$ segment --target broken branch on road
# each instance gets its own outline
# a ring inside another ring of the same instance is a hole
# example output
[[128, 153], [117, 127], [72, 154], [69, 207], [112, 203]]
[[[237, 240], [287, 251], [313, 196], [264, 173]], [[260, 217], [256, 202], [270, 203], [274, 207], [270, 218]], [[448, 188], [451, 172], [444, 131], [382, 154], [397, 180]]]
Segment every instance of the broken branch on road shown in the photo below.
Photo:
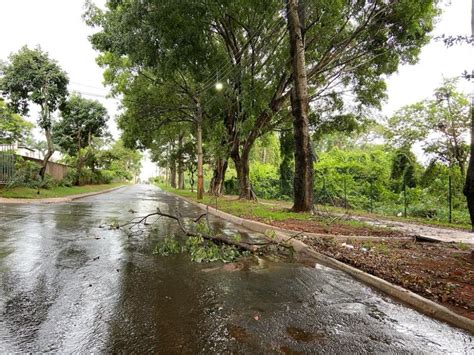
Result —
[[[186, 237], [199, 238], [209, 241], [219, 246], [224, 245], [230, 246], [242, 252], [243, 251], [261, 255], [268, 254], [291, 255], [293, 250], [291, 245], [287, 243], [296, 236], [293, 236], [284, 241], [277, 241], [268, 236], [262, 235], [257, 241], [245, 240], [239, 236], [227, 236], [214, 233], [209, 222], [208, 213], [204, 213], [191, 220], [192, 224], [189, 228], [186, 222], [180, 211], [176, 209], [175, 214], [165, 213], [158, 208], [155, 212], [149, 213], [143, 216], [139, 216], [134, 218], [128, 222], [121, 225], [117, 224], [110, 225], [110, 229], [119, 229], [126, 230], [129, 236], [134, 236], [144, 234], [149, 226], [154, 224], [163, 217], [176, 221], [181, 231]], [[152, 222], [149, 221], [154, 218]]]

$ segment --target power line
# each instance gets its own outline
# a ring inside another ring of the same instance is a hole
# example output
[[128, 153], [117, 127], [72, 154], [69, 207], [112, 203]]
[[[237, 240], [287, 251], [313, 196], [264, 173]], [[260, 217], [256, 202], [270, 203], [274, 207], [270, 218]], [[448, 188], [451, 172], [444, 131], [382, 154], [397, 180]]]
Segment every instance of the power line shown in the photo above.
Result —
[[106, 90], [106, 88], [102, 87], [100, 87], [84, 84], [78, 82], [70, 81], [70, 84], [81, 86], [93, 89], [102, 90]]
[[82, 95], [95, 97], [109, 99], [111, 98], [106, 95], [103, 95], [99, 94], [86, 92], [82, 91], [77, 91], [77, 90], [75, 91]]

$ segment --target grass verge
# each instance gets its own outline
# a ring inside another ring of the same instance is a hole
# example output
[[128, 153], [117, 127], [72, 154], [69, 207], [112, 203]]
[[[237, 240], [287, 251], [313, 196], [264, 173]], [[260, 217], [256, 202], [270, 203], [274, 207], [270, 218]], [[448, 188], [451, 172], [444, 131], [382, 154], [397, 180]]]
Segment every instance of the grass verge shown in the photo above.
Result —
[[[203, 200], [198, 202], [208, 205], [220, 210], [243, 218], [250, 219], [262, 222], [286, 229], [315, 233], [335, 235], [364, 236], [397, 237], [401, 237], [404, 235], [389, 228], [373, 226], [365, 222], [356, 220], [347, 220], [343, 218], [330, 216], [315, 216], [308, 213], [297, 213], [289, 211], [291, 206], [287, 206], [271, 201], [259, 200], [258, 202], [254, 201], [239, 200], [236, 196], [224, 196], [217, 198], [214, 196], [204, 195]], [[195, 193], [185, 190], [180, 190], [172, 188], [168, 186], [157, 185], [162, 189], [187, 198], [197, 201]]]
[[[293, 213], [288, 210], [291, 208], [291, 202], [278, 200], [267, 200], [259, 199], [259, 202], [238, 200], [236, 196], [222, 196], [218, 198], [209, 195], [205, 195], [201, 202], [231, 214], [249, 218], [253, 217], [268, 223], [274, 221], [282, 221], [291, 219], [300, 220], [310, 220], [312, 216], [308, 213]], [[382, 218], [390, 221], [414, 223], [428, 226], [448, 228], [457, 230], [470, 231], [472, 227], [468, 224], [454, 223], [424, 218], [408, 217], [400, 217], [377, 213], [371, 213], [366, 211], [350, 209], [347, 211], [343, 208], [328, 206], [318, 206], [322, 212], [327, 212], [334, 215], [343, 215], [347, 213], [353, 216], [364, 217], [372, 219]], [[158, 186], [164, 190], [172, 192], [181, 196], [196, 200], [196, 193], [185, 190], [180, 190], [159, 184]], [[369, 226], [366, 223], [357, 221], [340, 221], [345, 223], [343, 224]], [[322, 222], [327, 222], [327, 219], [323, 219]]]
[[126, 184], [122, 182], [108, 184], [76, 186], [68, 187], [60, 186], [49, 189], [37, 189], [25, 187], [17, 187], [9, 189], [4, 188], [0, 190], [0, 197], [7, 198], [30, 199], [56, 198], [102, 191], [116, 187], [122, 186]]

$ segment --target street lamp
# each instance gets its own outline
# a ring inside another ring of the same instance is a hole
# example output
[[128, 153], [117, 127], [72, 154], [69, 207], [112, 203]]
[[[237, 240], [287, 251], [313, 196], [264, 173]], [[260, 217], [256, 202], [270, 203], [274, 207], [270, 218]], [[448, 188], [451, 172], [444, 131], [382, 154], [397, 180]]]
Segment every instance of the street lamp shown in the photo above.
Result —
[[215, 85], [215, 89], [218, 91], [221, 91], [224, 87], [223, 83], [218, 81], [217, 81]]

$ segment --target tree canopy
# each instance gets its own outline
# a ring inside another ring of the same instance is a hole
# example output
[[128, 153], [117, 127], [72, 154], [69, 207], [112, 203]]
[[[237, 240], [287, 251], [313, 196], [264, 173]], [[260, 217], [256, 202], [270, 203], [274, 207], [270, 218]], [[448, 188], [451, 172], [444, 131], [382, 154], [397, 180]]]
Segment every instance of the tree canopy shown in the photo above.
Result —
[[65, 103], [61, 109], [61, 120], [54, 125], [53, 134], [54, 140], [56, 144], [61, 147], [63, 151], [71, 155], [76, 155], [80, 149], [90, 145], [93, 137], [103, 137], [107, 132], [107, 122], [108, 118], [107, 109], [101, 103], [96, 100], [92, 100], [84, 98], [77, 94], [73, 94]]
[[[85, 16], [88, 24], [99, 29], [91, 38], [92, 45], [102, 53], [98, 60], [105, 70], [105, 77], [116, 93], [122, 95], [125, 112], [120, 119], [125, 141], [150, 148], [165, 125], [194, 126], [191, 132], [195, 136], [198, 161], [207, 154], [198, 151], [214, 147], [214, 175], [219, 186], [230, 158], [237, 171], [241, 198], [252, 198], [249, 164], [252, 149], [259, 138], [288, 124], [292, 119], [289, 100], [294, 77], [290, 62], [299, 51], [291, 51], [284, 3], [275, 0], [263, 2], [246, 0], [202, 3], [193, 1], [166, 2], [155, 0], [118, 0], [108, 2], [105, 11], [89, 3]], [[379, 107], [385, 96], [385, 78], [404, 63], [415, 63], [421, 48], [428, 40], [438, 8], [435, 0], [389, 2], [378, 1], [300, 1], [297, 8], [301, 16], [301, 35], [303, 39], [308, 98], [310, 103], [311, 129], [318, 126], [354, 127], [367, 118], [367, 110]], [[219, 80], [223, 91], [216, 91], [214, 85]], [[295, 155], [304, 156], [310, 153], [300, 154], [301, 148], [295, 148]]]
[[457, 166], [464, 177], [469, 150], [467, 142], [470, 124], [470, 110], [468, 98], [456, 89], [456, 79], [445, 79], [440, 87], [436, 89], [432, 99], [426, 100], [403, 107], [388, 120], [388, 125], [386, 136], [391, 144], [399, 147], [406, 146], [410, 147], [417, 142], [421, 142], [425, 153], [430, 154], [451, 166]]
[[0, 144], [9, 144], [17, 142], [23, 142], [30, 135], [30, 131], [33, 127], [33, 124], [25, 120], [21, 116], [10, 111], [3, 99], [0, 98]]
[[42, 51], [40, 47], [33, 49], [24, 46], [16, 53], [11, 54], [9, 58], [9, 63], [2, 66], [1, 70], [3, 73], [0, 79], [0, 90], [4, 96], [8, 97], [8, 106], [13, 112], [25, 115], [29, 112], [30, 105], [35, 104], [39, 106], [40, 110], [40, 114], [37, 120], [38, 125], [44, 132], [48, 147], [48, 151], [45, 155], [43, 161], [43, 165], [40, 171], [41, 178], [44, 179], [47, 164], [54, 152], [51, 129], [53, 125], [52, 114], [55, 111], [64, 103], [68, 94], [67, 86], [69, 81], [67, 75], [54, 60], [50, 59], [47, 53]]

